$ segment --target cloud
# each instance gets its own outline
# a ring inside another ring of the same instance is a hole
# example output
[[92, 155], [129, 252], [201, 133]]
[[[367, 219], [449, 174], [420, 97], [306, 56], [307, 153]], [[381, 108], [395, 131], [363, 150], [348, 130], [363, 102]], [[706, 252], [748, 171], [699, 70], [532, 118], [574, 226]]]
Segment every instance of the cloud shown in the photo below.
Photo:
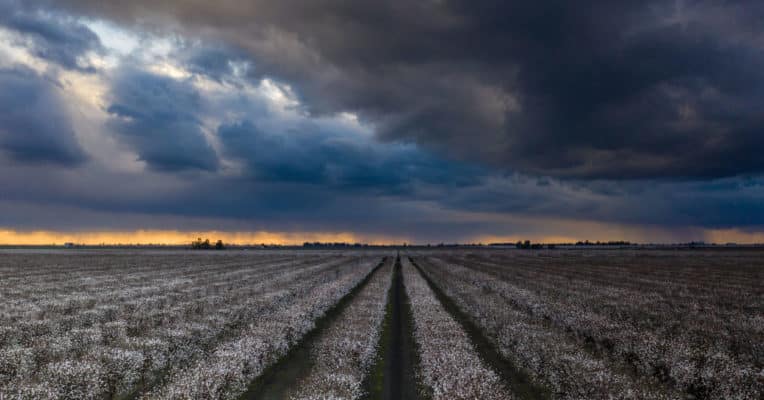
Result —
[[382, 139], [412, 141], [447, 156], [526, 173], [583, 179], [710, 178], [764, 172], [764, 161], [754, 150], [763, 147], [760, 114], [754, 105], [762, 102], [762, 29], [758, 22], [764, 14], [764, 6], [747, 2], [608, 1], [594, 0], [581, 4], [561, 1], [529, 3], [517, 1], [357, 2], [317, 1], [297, 7], [287, 3], [226, 1], [224, 6], [205, 2], [137, 1], [106, 4], [89, 0], [56, 1], [79, 12], [90, 13], [131, 24], [140, 21], [182, 28], [191, 36], [202, 34], [248, 51], [257, 67], [256, 74], [275, 77], [291, 83], [312, 114], [351, 111], [375, 126]]
[[245, 120], [219, 126], [218, 135], [226, 155], [244, 161], [250, 174], [260, 181], [281, 182], [294, 182], [348, 189], [363, 189], [368, 191], [394, 193], [410, 190], [411, 184], [430, 183], [446, 186], [460, 186], [473, 184], [479, 173], [479, 169], [440, 159], [411, 145], [399, 144], [381, 144], [356, 132], [328, 130], [332, 128], [308, 121], [286, 132], [267, 132], [252, 121]]
[[213, 171], [218, 168], [219, 162], [216, 154], [203, 132], [200, 114], [203, 110], [203, 99], [190, 82], [176, 80], [169, 77], [157, 75], [139, 69], [127, 67], [119, 70], [111, 83], [110, 104], [107, 110], [111, 117], [108, 124], [117, 134], [120, 140], [129, 145], [147, 165], [151, 169], [162, 171], [204, 170]]
[[[527, 185], [536, 185], [535, 180], [519, 181], [497, 190], [498, 181], [492, 181], [467, 191], [444, 191], [429, 200], [414, 196], [368, 194], [315, 185], [260, 182], [244, 179], [212, 177], [181, 185], [150, 173], [139, 176], [107, 176], [95, 177], [47, 173], [48, 177], [25, 173], [18, 183], [10, 182], [15, 174], [0, 177], [0, 183], [8, 190], [2, 197], [23, 198], [19, 201], [0, 202], [0, 225], [23, 230], [109, 230], [117, 231], [147, 229], [304, 232], [352, 232], [363, 235], [381, 235], [423, 242], [470, 240], [480, 236], [531, 238], [557, 235], [577, 239], [620, 239], [661, 242], [704, 240], [704, 232], [728, 230], [729, 223], [736, 224], [734, 230], [751, 233], [762, 232], [764, 224], [761, 200], [756, 206], [753, 197], [762, 198], [761, 184], [751, 185], [741, 193], [738, 189], [742, 182], [722, 182], [718, 193], [710, 193], [708, 188], [666, 187], [640, 192], [623, 190], [606, 195], [584, 188], [556, 188], [550, 191], [533, 193]], [[38, 178], [46, 185], [29, 189], [23, 183]], [[750, 206], [742, 211], [735, 210], [734, 203], [745, 198]], [[106, 182], [123, 182], [113, 192], [104, 190]], [[579, 202], [568, 197], [568, 191], [578, 191], [579, 200], [589, 197], [589, 201]], [[501, 208], [501, 203], [514, 205], [517, 209]], [[669, 190], [675, 191], [673, 197], [665, 197]], [[680, 213], [695, 209], [686, 217]], [[750, 217], [742, 223], [746, 211]], [[449, 196], [459, 198], [451, 203]]]
[[[144, 229], [298, 232], [351, 232], [434, 241], [466, 240], [473, 237], [521, 237], [524, 233], [596, 239], [631, 232], [627, 238], [702, 239], [707, 232], [764, 232], [764, 200], [759, 109], [762, 91], [760, 7], [750, 6], [744, 14], [728, 3], [647, 1], [587, 2], [586, 13], [567, 3], [468, 2], [341, 2], [320, 0], [297, 8], [285, 3], [228, 1], [212, 6], [202, 2], [94, 2], [70, 0], [13, 3], [0, 0], [6, 11], [0, 22], [28, 51], [14, 53], [8, 64], [29, 62], [36, 72], [19, 67], [0, 70], [0, 226], [25, 229], [134, 231]], [[98, 44], [76, 26], [86, 20], [110, 48], [103, 69], [82, 68], [82, 59]], [[93, 160], [80, 148], [80, 137]]]
[[437, 192], [433, 199], [448, 209], [536, 217], [562, 218], [669, 228], [699, 227], [717, 229], [748, 227], [753, 230], [764, 229], [764, 178], [728, 178], [700, 181], [632, 180], [627, 182], [607, 180], [593, 181], [575, 181], [514, 175], [503, 177], [487, 177], [480, 184], [451, 193]]
[[0, 151], [8, 155], [15, 160], [26, 163], [46, 163], [69, 167], [82, 165], [88, 158], [78, 142], [63, 104], [55, 82], [28, 69], [20, 67], [13, 69], [0, 69]]
[[0, 5], [0, 25], [18, 34], [15, 38], [19, 45], [26, 47], [33, 55], [45, 60], [55, 63], [65, 68], [85, 72], [94, 72], [95, 68], [82, 58], [90, 51], [101, 51], [102, 47], [98, 36], [88, 28], [71, 17], [64, 15], [48, 13], [38, 8], [12, 0], [1, 0]]
[[219, 82], [226, 78], [239, 73], [247, 73], [250, 68], [249, 58], [243, 51], [230, 48], [224, 44], [213, 45], [211, 44], [196, 44], [183, 47], [177, 50], [177, 55], [186, 67], [189, 72], [206, 76]]
[[[52, 170], [41, 165], [2, 166], [6, 173], [0, 176], [0, 187], [4, 188], [1, 199], [36, 208], [34, 212], [15, 207], [16, 213], [0, 213], [0, 225], [29, 229], [75, 229], [79, 226], [94, 230], [142, 229], [311, 231], [354, 232], [444, 241], [481, 235], [521, 234], [533, 231], [555, 234], [556, 228], [550, 221], [565, 220], [567, 235], [576, 234], [574, 220], [579, 222], [579, 238], [591, 238], [588, 223], [629, 226], [633, 229], [664, 231], [661, 240], [687, 239], [704, 239], [691, 234], [707, 229], [741, 229], [752, 232], [764, 232], [764, 178], [731, 178], [701, 182], [641, 181], [618, 182], [609, 181], [575, 182], [551, 178], [539, 179], [521, 175], [505, 176], [474, 174], [469, 184], [427, 177], [399, 164], [407, 172], [405, 178], [390, 179], [372, 186], [356, 185], [354, 181], [329, 180], [320, 175], [309, 180], [259, 177], [253, 167], [247, 170], [250, 175], [232, 176], [204, 174], [194, 179], [186, 179], [182, 176], [148, 171], [138, 174], [90, 169], [83, 171]], [[283, 166], [275, 161], [267, 171], [276, 174]], [[74, 208], [82, 212], [53, 212], [56, 207]], [[270, 151], [285, 158], [291, 156], [275, 147]], [[30, 187], [29, 180], [39, 183]]]

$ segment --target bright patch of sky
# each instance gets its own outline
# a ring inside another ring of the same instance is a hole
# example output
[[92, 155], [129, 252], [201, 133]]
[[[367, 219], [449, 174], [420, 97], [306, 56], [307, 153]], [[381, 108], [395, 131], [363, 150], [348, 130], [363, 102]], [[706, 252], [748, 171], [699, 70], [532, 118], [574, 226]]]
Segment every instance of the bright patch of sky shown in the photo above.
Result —
[[20, 64], [32, 69], [39, 73], [44, 72], [47, 67], [47, 63], [39, 58], [34, 56], [24, 45], [25, 41], [23, 37], [13, 31], [0, 27], [0, 57], [0, 68], [11, 68], [15, 65]]
[[159, 36], [147, 34], [140, 34], [123, 28], [117, 25], [101, 20], [81, 20], [81, 22], [96, 34], [109, 54], [110, 61], [107, 66], [115, 66], [119, 64], [119, 60], [113, 60], [116, 58], [121, 59], [130, 58], [132, 62], [138, 61], [153, 72], [179, 79], [189, 77], [188, 73], [170, 61], [172, 53], [176, 50], [181, 39], [171, 36]]
[[267, 98], [273, 103], [284, 109], [293, 108], [299, 106], [299, 102], [291, 89], [288, 85], [278, 83], [270, 79], [265, 78], [261, 81], [258, 88], [263, 94]]
[[131, 53], [140, 46], [141, 40], [138, 36], [131, 32], [123, 29], [113, 24], [99, 20], [84, 20], [81, 22], [98, 35], [104, 47], [121, 55], [126, 55]]
[[190, 72], [183, 68], [170, 62], [164, 62], [154, 63], [150, 65], [146, 68], [154, 74], [166, 76], [178, 80], [183, 80], [191, 77], [192, 75]]

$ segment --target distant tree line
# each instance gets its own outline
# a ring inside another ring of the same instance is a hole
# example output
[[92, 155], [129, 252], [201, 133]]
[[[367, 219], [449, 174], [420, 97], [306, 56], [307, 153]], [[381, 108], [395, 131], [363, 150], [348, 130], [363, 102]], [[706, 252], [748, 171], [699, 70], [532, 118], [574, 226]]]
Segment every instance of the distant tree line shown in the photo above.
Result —
[[533, 243], [529, 240], [519, 240], [515, 243], [508, 242], [506, 243], [492, 243], [488, 246], [500, 246], [504, 247], [509, 246], [513, 246], [519, 249], [525, 250], [538, 249], [544, 249], [542, 248], [553, 249], [557, 246], [554, 244]]
[[364, 243], [357, 243], [335, 242], [304, 242], [302, 247], [309, 248], [354, 248], [369, 247], [369, 245]]
[[191, 248], [198, 250], [209, 250], [213, 249], [218, 250], [224, 250], [225, 248], [224, 244], [222, 240], [218, 240], [214, 245], [211, 244], [209, 239], [203, 239], [199, 238], [191, 243]]
[[588, 240], [583, 241], [579, 241], [574, 244], [577, 246], [628, 246], [632, 244], [628, 241], [614, 241], [600, 242], [602, 241], [591, 242]]
[[[534, 249], [541, 249], [545, 247], [544, 244], [538, 243], [533, 243], [529, 240], [524, 240], [526, 241], [517, 241], [516, 244], [515, 243], [516, 248], [525, 250]], [[547, 245], [548, 248], [554, 248], [554, 244], [549, 244], [551, 245]]]

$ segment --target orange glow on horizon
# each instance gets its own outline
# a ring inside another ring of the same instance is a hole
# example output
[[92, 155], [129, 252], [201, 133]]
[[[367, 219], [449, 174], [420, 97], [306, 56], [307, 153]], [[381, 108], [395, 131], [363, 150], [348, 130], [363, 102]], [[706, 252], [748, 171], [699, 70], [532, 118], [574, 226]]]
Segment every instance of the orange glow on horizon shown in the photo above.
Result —
[[731, 228], [733, 229], [720, 229], [708, 230], [705, 235], [705, 241], [709, 243], [715, 243], [722, 244], [732, 242], [730, 243], [745, 244], [764, 244], [764, 232], [748, 232], [738, 229]]
[[[364, 243], [376, 245], [384, 245], [408, 243], [417, 244], [408, 238], [379, 235], [367, 235], [348, 232], [327, 232], [213, 231], [149, 230], [121, 231], [78, 231], [73, 232], [44, 230], [28, 231], [0, 228], [0, 245], [38, 246], [61, 245], [68, 242], [86, 245], [188, 245], [197, 238], [208, 239], [212, 242], [220, 240], [227, 244], [250, 245], [266, 244], [271, 245], [301, 245], [305, 242], [325, 242]], [[604, 227], [583, 223], [572, 226], [558, 225], [552, 227], [563, 234], [531, 233], [527, 234], [493, 235], [489, 234], [476, 236], [470, 239], [462, 240], [461, 243], [514, 243], [520, 240], [530, 240], [535, 243], [573, 243], [579, 240], [629, 240], [635, 243], [676, 243], [703, 240], [709, 243], [723, 244], [729, 242], [744, 244], [764, 243], [764, 232], [748, 232], [737, 229], [718, 229], [698, 230], [688, 237], [673, 237], [670, 233], [663, 235], [646, 234], [639, 230], [632, 231], [628, 229], [601, 229]], [[581, 226], [574, 232], [581, 232], [581, 236], [568, 235], [574, 226]]]
[[51, 245], [61, 245], [68, 242], [86, 245], [115, 245], [119, 244], [132, 245], [187, 245], [198, 238], [208, 239], [212, 242], [219, 240], [229, 244], [250, 245], [258, 244], [279, 245], [300, 245], [306, 242], [337, 242], [379, 244], [402, 243], [407, 240], [382, 236], [369, 236], [359, 235], [348, 232], [271, 232], [265, 231], [245, 232], [154, 230], [118, 231], [65, 232], [49, 231], [19, 231], [7, 229], [0, 231], [0, 245], [30, 245], [34, 246]]

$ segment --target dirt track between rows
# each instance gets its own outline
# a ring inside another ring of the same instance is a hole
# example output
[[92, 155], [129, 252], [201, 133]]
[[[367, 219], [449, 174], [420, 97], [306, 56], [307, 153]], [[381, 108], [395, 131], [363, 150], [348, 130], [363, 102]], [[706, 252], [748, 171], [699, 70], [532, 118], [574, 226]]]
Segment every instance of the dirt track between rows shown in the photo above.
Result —
[[387, 352], [385, 359], [385, 374], [382, 399], [387, 400], [412, 400], [417, 398], [415, 371], [415, 347], [412, 335], [413, 325], [410, 308], [407, 299], [401, 271], [401, 265], [399, 257], [396, 261], [391, 293], [392, 311], [390, 343], [386, 346]]

